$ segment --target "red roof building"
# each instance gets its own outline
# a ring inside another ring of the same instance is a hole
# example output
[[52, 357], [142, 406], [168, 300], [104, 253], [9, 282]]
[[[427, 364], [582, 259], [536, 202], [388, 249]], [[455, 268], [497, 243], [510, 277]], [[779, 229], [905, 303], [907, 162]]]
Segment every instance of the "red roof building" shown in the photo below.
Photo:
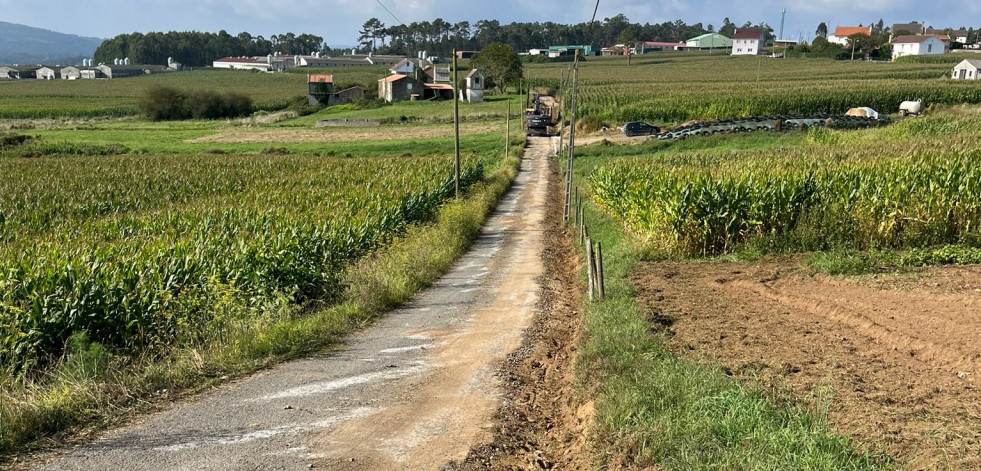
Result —
[[760, 28], [738, 28], [732, 36], [733, 47], [732, 45], [732, 55], [757, 55], [762, 53], [762, 50], [765, 45], [765, 37], [766, 31]]

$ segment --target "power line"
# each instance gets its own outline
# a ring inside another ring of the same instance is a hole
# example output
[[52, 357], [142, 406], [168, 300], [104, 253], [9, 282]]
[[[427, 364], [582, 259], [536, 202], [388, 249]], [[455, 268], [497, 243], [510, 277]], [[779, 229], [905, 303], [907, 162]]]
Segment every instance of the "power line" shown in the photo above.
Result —
[[591, 24], [595, 21], [598, 10], [599, 4], [600, 4], [600, 0], [597, 0], [592, 17], [590, 24]]
[[397, 21], [404, 26], [406, 26], [404, 22], [401, 20], [390, 10], [380, 1], [382, 0], [376, 0], [377, 3], [387, 12]]

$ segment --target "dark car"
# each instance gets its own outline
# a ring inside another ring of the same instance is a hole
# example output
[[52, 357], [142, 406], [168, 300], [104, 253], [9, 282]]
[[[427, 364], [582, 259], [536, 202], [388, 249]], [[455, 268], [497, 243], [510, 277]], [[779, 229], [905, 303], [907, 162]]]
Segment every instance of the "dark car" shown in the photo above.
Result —
[[642, 135], [654, 135], [660, 133], [660, 128], [654, 125], [639, 121], [626, 123], [623, 127], [623, 131], [626, 136], [630, 137]]

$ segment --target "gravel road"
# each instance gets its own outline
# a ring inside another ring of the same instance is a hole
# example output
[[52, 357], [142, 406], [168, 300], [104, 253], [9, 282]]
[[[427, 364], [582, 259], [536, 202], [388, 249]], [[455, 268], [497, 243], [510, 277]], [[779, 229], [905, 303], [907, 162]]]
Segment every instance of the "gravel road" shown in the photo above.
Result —
[[463, 460], [472, 446], [489, 441], [493, 427], [493, 415], [501, 399], [501, 382], [494, 375], [507, 354], [520, 346], [523, 333], [533, 319], [540, 291], [542, 236], [550, 139], [532, 137], [516, 183], [489, 219], [471, 250], [456, 263], [449, 273], [407, 305], [385, 316], [371, 327], [351, 337], [343, 350], [285, 364], [221, 387], [162, 412], [146, 416], [127, 427], [109, 432], [94, 442], [61, 452], [35, 467], [40, 470], [296, 470], [304, 469], [407, 470], [438, 469], [451, 460]]

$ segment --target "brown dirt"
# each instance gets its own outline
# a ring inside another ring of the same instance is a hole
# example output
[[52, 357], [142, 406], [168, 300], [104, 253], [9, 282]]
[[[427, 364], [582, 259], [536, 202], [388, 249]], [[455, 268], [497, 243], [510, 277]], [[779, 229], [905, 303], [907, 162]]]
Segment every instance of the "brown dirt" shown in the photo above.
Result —
[[826, 406], [830, 424], [868, 449], [886, 451], [902, 465], [915, 469], [981, 469], [981, 389], [977, 385], [981, 361], [981, 266], [928, 268], [915, 275], [892, 275], [862, 280], [807, 275], [800, 267], [800, 259], [769, 259], [754, 263], [649, 263], [641, 265], [632, 277], [651, 322], [671, 331], [673, 348], [680, 353], [719, 362], [734, 375], [757, 384], [778, 398], [788, 395], [820, 412]]
[[[453, 124], [432, 124], [434, 125], [411, 126], [393, 125], [369, 127], [328, 127], [311, 129], [238, 127], [228, 127], [214, 134], [185, 141], [191, 143], [233, 143], [342, 142], [378, 141], [433, 138], [453, 136]], [[492, 132], [498, 127], [489, 127], [486, 122], [461, 122], [460, 135], [471, 135]], [[500, 129], [504, 127], [502, 122]]]
[[[581, 304], [582, 292], [577, 281], [581, 266], [570, 234], [562, 219], [561, 199], [550, 197], [546, 219], [545, 247], [543, 255], [545, 274], [542, 280], [543, 291], [534, 325], [528, 332], [521, 348], [509, 357], [499, 374], [506, 382], [505, 401], [495, 416], [495, 431], [492, 443], [475, 447], [464, 461], [450, 464], [447, 470], [477, 470], [484, 469], [507, 470], [546, 469], [579, 470], [591, 469], [586, 448], [586, 433], [594, 416], [591, 403], [582, 404], [576, 394], [573, 364], [577, 349], [580, 320], [578, 308]], [[550, 158], [549, 195], [563, 194], [556, 161]]]

